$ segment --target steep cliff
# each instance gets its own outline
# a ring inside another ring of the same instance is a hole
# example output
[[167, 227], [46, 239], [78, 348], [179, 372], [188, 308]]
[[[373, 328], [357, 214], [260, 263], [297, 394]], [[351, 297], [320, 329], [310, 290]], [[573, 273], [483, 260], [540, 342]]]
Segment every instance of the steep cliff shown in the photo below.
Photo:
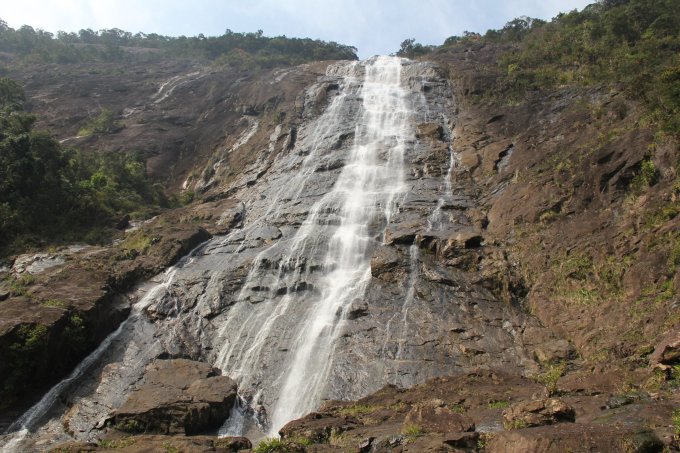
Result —
[[[132, 313], [73, 374], [11, 427], [3, 442], [7, 448], [41, 449], [58, 442], [82, 441], [67, 448], [140, 447], [183, 440], [147, 436], [119, 439], [123, 433], [177, 433], [173, 420], [189, 420], [192, 433], [211, 430], [186, 414], [186, 391], [158, 411], [151, 407], [158, 398], [153, 370], [173, 366], [168, 357], [208, 362], [236, 381], [240, 399], [220, 432], [257, 438], [281, 432], [280, 451], [470, 451], [552, 451], [556, 448], [646, 451], [677, 447], [677, 428], [671, 419], [678, 404], [678, 148], [673, 136], [656, 137], [641, 103], [610, 87], [564, 86], [526, 92], [521, 100], [496, 95], [503, 76], [496, 64], [508, 45], [470, 42], [444, 48], [419, 62], [381, 56], [364, 62], [323, 62], [244, 75], [179, 60], [153, 68], [102, 63], [85, 73], [80, 66], [55, 66], [52, 71], [14, 73], [24, 84], [34, 112], [66, 143], [115, 152], [139, 150], [146, 156], [149, 171], [166, 178], [168, 187], [194, 193], [194, 204], [161, 214], [111, 247], [45, 256], [57, 265], [31, 268], [19, 259], [9, 271], [16, 276], [35, 274], [21, 291], [10, 291], [1, 303], [5, 349], [21, 364], [19, 350], [59, 362], [70, 345], [67, 335], [88, 333], [87, 347], [68, 359], [67, 366], [2, 370], [15, 385], [24, 378], [42, 388], [62, 375]], [[104, 105], [116, 114], [116, 127], [104, 134], [79, 137], [88, 109], [99, 112]], [[192, 405], [215, 400], [191, 375], [186, 386], [203, 389]], [[178, 262], [135, 293], [132, 285]], [[216, 442], [197, 437], [196, 449], [220, 449]]]

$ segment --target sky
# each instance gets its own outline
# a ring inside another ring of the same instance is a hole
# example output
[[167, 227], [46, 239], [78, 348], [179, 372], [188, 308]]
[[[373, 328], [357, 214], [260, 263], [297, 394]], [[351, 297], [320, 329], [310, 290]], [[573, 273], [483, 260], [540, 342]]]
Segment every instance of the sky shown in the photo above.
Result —
[[441, 44], [449, 36], [460, 35], [465, 31], [484, 33], [488, 28], [501, 28], [508, 20], [524, 15], [548, 20], [560, 13], [582, 8], [596, 0], [190, 0], [4, 0], [0, 10], [0, 18], [16, 29], [25, 24], [51, 32], [62, 30], [69, 32], [89, 28], [93, 29], [118, 28], [132, 32], [156, 33], [173, 36], [220, 35], [227, 29], [237, 32], [253, 32], [262, 29], [265, 36], [285, 36], [327, 40], [357, 47], [360, 58], [397, 52], [403, 39], [412, 38], [423, 44]]

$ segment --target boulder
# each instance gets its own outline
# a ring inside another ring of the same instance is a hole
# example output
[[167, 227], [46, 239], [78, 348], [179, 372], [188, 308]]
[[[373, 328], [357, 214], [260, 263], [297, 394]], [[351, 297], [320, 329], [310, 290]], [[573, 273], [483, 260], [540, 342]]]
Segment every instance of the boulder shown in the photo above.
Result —
[[661, 342], [656, 347], [654, 351], [650, 356], [649, 360], [652, 365], [656, 365], [659, 364], [669, 366], [675, 364], [680, 363], [680, 330], [677, 330], [665, 336]]
[[441, 140], [443, 136], [443, 129], [441, 125], [436, 123], [422, 123], [418, 125], [417, 130], [416, 137], [420, 139]]
[[399, 255], [393, 247], [381, 246], [375, 250], [371, 259], [371, 273], [373, 277], [378, 277], [395, 269], [401, 261]]
[[413, 426], [417, 426], [425, 432], [432, 433], [450, 433], [475, 431], [475, 424], [470, 418], [462, 414], [454, 412], [449, 408], [440, 400], [432, 400], [432, 401], [417, 405], [411, 409], [404, 419], [404, 427]]
[[467, 249], [471, 249], [480, 247], [483, 241], [483, 236], [478, 231], [472, 230], [465, 230], [461, 231], [458, 231], [453, 234], [446, 240], [441, 249], [440, 252], [443, 257], [447, 258], [455, 256], [460, 253], [461, 250]]
[[230, 411], [236, 399], [236, 385], [229, 377], [221, 376], [218, 370], [205, 363], [182, 359], [173, 360], [157, 360], [148, 365], [142, 384], [132, 392], [124, 404], [110, 416], [109, 421], [116, 429], [123, 431], [168, 434], [183, 434], [190, 435], [218, 428], [229, 416]]
[[576, 353], [575, 349], [567, 340], [559, 339], [556, 339], [542, 343], [536, 346], [534, 350], [534, 355], [539, 362], [546, 363], [551, 363], [561, 361], [568, 360], [574, 357]]
[[422, 228], [422, 226], [419, 221], [411, 221], [409, 222], [405, 222], [388, 226], [385, 230], [385, 237], [384, 242], [389, 245], [396, 244], [400, 244], [409, 245], [413, 244], [416, 237]]
[[506, 429], [515, 429], [554, 424], [563, 421], [573, 422], [575, 419], [575, 412], [573, 408], [560, 399], [554, 398], [548, 398], [537, 400], [520, 402], [511, 406], [503, 412], [503, 422]]
[[282, 439], [287, 439], [304, 438], [316, 443], [323, 443], [327, 442], [332, 433], [336, 435], [352, 429], [358, 424], [353, 419], [342, 417], [329, 417], [319, 413], [313, 412], [303, 417], [288, 423], [278, 432]]

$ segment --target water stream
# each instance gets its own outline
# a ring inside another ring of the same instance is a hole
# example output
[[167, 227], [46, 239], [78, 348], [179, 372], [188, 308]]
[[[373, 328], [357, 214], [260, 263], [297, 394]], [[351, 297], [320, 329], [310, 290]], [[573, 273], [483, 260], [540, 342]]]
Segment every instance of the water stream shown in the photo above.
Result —
[[[169, 356], [194, 358], [210, 362], [238, 382], [240, 399], [220, 434], [248, 434], [255, 424], [262, 434], [274, 435], [288, 422], [318, 408], [325, 398], [356, 398], [391, 382], [409, 384], [456, 368], [456, 353], [438, 352], [447, 362], [433, 365], [418, 358], [432, 353], [433, 337], [448, 334], [451, 320], [465, 314], [447, 302], [453, 299], [450, 288], [429, 288], [426, 297], [416, 293], [422, 260], [417, 245], [402, 246], [407, 277], [376, 296], [372, 289], [371, 256], [384, 243], [387, 229], [399, 222], [407, 224], [417, 218], [426, 231], [449, 228], [451, 222], [441, 214], [451, 195], [450, 176], [455, 163], [452, 151], [441, 159], [441, 167], [449, 166], [446, 174], [431, 178], [415, 176], [413, 163], [428, 157], [429, 149], [415, 138], [418, 123], [438, 120], [447, 131], [442, 105], [429, 106], [423, 87], [428, 77], [435, 77], [430, 66], [394, 57], [375, 57], [363, 62], [342, 62], [329, 66], [326, 77], [310, 88], [309, 99], [322, 89], [331, 93], [322, 112], [307, 119], [300, 128], [294, 150], [274, 154], [279, 128], [274, 131], [268, 154], [277, 155], [266, 177], [254, 184], [243, 183], [237, 193], [245, 208], [244, 226], [226, 236], [213, 238], [189, 259], [173, 269], [135, 307], [132, 316], [68, 377], [18, 422], [21, 429], [5, 443], [4, 451], [13, 451], [30, 432], [38, 430], [44, 438], [54, 433], [38, 423], [70, 384], [91, 368], [90, 381], [72, 402], [78, 410], [69, 423], [83, 427], [77, 439], [96, 439], [94, 421], [106, 416], [102, 408], [114, 409], [124, 394], [112, 400], [105, 394], [120, 391], [113, 379], [105, 380], [107, 363], [129, 371], [130, 386], [160, 350]], [[373, 305], [365, 326], [350, 319], [352, 311], [368, 301]], [[177, 76], [159, 89], [157, 103], [185, 80]], [[427, 330], [414, 332], [410, 316], [431, 318]], [[420, 344], [411, 344], [414, 336], [422, 337]], [[153, 313], [153, 323], [143, 314]]]

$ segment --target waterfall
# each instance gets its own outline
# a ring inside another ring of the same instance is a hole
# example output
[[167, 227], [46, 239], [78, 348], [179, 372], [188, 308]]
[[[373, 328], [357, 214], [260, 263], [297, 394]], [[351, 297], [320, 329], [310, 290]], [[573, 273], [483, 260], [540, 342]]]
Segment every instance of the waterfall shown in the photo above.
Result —
[[[448, 301], [455, 300], [455, 288], [426, 286], [425, 299], [417, 289], [424, 285], [421, 269], [428, 258], [411, 242], [384, 244], [389, 232], [424, 227], [426, 231], [441, 230], [443, 235], [452, 221], [441, 213], [451, 196], [450, 176], [455, 163], [450, 149], [446, 177], [423, 175], [423, 164], [432, 160], [430, 144], [415, 137], [418, 124], [437, 122], [450, 138], [443, 99], [432, 101], [447, 90], [431, 65], [393, 57], [375, 57], [366, 61], [334, 63], [303, 95], [305, 101], [292, 150], [280, 144], [281, 124], [272, 133], [268, 149], [227, 188], [243, 207], [243, 227], [214, 238], [166, 274], [165, 279], [135, 306], [130, 319], [15, 427], [28, 428], [7, 439], [12, 448], [38, 438], [96, 440], [101, 420], [124, 401], [130, 388], [142, 378], [146, 365], [160, 355], [208, 361], [238, 382], [240, 400], [219, 434], [244, 434], [255, 440], [264, 434], [275, 435], [288, 422], [317, 409], [325, 399], [359, 398], [389, 383], [407, 386], [457, 368], [456, 356], [439, 337], [448, 335], [450, 324], [468, 316]], [[385, 246], [401, 261], [392, 281], [384, 281], [371, 274], [371, 258]], [[70, 411], [69, 425], [78, 427], [74, 435], [65, 432], [58, 411]], [[445, 167], [447, 160], [438, 154], [433, 164]], [[441, 363], [430, 360], [434, 353], [443, 359]], [[431, 320], [415, 327], [415, 319]], [[48, 411], [53, 418], [42, 426]], [[64, 400], [74, 407], [60, 406]]]
[[[275, 434], [287, 422], [314, 410], [324, 397], [333, 360], [334, 347], [352, 300], [361, 298], [370, 279], [370, 252], [382, 234], [374, 226], [387, 224], [405, 187], [404, 180], [404, 153], [414, 134], [407, 89], [401, 85], [402, 60], [394, 57], [378, 57], [365, 64], [363, 80], [354, 76], [355, 65], [349, 65], [344, 82], [345, 93], [334, 101], [325, 120], [316, 128], [337, 128], [337, 112], [347, 108], [346, 102], [356, 93], [362, 101], [360, 114], [354, 130], [354, 141], [333, 187], [314, 204], [304, 222], [291, 239], [278, 244], [258, 256], [245, 284], [236, 307], [232, 309], [223, 334], [239, 323], [238, 335], [225, 338], [215, 364], [237, 378], [242, 385], [257, 382], [262, 386], [262, 369], [274, 349], [286, 349], [287, 354], [276, 376], [270, 376], [268, 382], [277, 389], [269, 403], [269, 434]], [[245, 303], [254, 289], [270, 288], [266, 300], [255, 306]], [[262, 270], [263, 263], [270, 263], [279, 252], [281, 256], [275, 277]], [[312, 280], [314, 291], [294, 291], [277, 298], [280, 288], [306, 287]], [[318, 267], [301, 265], [310, 257], [322, 257]], [[293, 185], [298, 195], [304, 188], [305, 180]], [[278, 338], [278, 332], [291, 332], [289, 339]]]

